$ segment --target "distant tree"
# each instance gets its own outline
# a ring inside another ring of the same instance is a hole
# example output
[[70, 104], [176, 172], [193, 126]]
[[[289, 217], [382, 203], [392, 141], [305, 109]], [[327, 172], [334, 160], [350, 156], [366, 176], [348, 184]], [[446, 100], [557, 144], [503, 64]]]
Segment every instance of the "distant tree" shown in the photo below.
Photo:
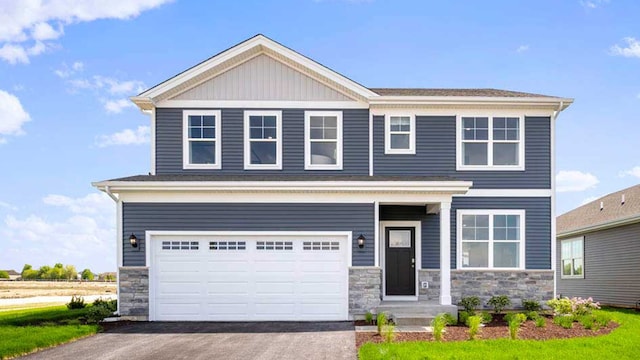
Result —
[[37, 279], [50, 279], [50, 273], [51, 267], [46, 265], [44, 265], [40, 267], [38, 271]]
[[58, 280], [65, 279], [65, 272], [64, 267], [62, 267], [54, 266], [53, 268], [49, 269], [49, 270], [46, 274], [46, 278], [49, 279], [54, 280]]
[[91, 281], [94, 280], [94, 274], [87, 268], [88, 269], [84, 269], [81, 273], [81, 277], [83, 280], [87, 280]]
[[10, 278], [8, 272], [3, 270], [0, 270], [0, 279], [8, 279]]
[[39, 273], [37, 270], [29, 269], [27, 269], [22, 272], [21, 276], [23, 280], [34, 280], [38, 279]]
[[77, 279], [78, 274], [76, 269], [75, 266], [71, 265], [66, 265], [64, 269], [64, 278], [68, 280], [73, 280]]
[[65, 266], [61, 263], [56, 263], [54, 266], [54, 268], [58, 268], [63, 269], [64, 267]]
[[32, 265], [28, 264], [25, 264], [21, 273], [21, 277], [24, 279], [26, 279], [25, 272], [30, 271], [32, 271]]

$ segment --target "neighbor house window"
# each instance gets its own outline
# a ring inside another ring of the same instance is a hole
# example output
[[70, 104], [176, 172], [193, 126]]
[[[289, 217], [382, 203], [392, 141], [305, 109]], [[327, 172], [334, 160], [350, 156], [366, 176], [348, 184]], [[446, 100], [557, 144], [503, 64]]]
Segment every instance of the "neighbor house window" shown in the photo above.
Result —
[[244, 154], [245, 169], [282, 169], [282, 128], [281, 121], [282, 115], [281, 111], [245, 111], [244, 116], [245, 145]]
[[578, 237], [580, 238], [569, 239], [561, 241], [561, 254], [562, 278], [584, 278], [584, 237]]
[[406, 115], [398, 116], [392, 115], [385, 117], [385, 154], [415, 154], [415, 136], [416, 132], [415, 127], [415, 117]]
[[342, 112], [307, 111], [305, 114], [305, 169], [310, 170], [342, 170]]
[[458, 210], [458, 268], [465, 269], [524, 269], [524, 252], [525, 214], [524, 210]]
[[221, 112], [217, 110], [185, 110], [183, 113], [183, 167], [186, 169], [221, 169]]
[[522, 119], [518, 117], [473, 117], [461, 116], [458, 125], [458, 170], [524, 170], [524, 128]]

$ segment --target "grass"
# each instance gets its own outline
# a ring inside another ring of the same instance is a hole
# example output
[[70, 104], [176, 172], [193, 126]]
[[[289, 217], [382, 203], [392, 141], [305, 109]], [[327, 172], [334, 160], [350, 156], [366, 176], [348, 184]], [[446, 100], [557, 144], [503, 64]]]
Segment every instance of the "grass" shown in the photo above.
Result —
[[80, 325], [80, 318], [85, 316], [87, 309], [69, 310], [64, 306], [55, 306], [42, 308], [22, 310], [12, 310], [0, 312], [0, 360], [28, 353], [39, 349], [61, 344], [82, 337], [96, 333], [100, 327], [96, 325]]
[[400, 359], [404, 360], [419, 359], [454, 359], [459, 360], [470, 359], [610, 359], [614, 357], [618, 360], [625, 359], [637, 359], [640, 352], [640, 314], [632, 310], [618, 309], [606, 309], [602, 312], [607, 312], [620, 326], [609, 334], [597, 337], [550, 340], [546, 341], [499, 339], [495, 340], [465, 341], [444, 343], [430, 342], [413, 342], [386, 344], [364, 344], [359, 351], [359, 358], [363, 360], [384, 359]]

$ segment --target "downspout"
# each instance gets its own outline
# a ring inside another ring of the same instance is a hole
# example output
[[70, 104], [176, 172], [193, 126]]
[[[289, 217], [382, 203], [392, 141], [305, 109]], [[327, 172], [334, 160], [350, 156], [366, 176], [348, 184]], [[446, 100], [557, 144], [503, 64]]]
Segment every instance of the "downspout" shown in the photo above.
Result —
[[115, 202], [118, 203], [119, 201], [119, 200], [110, 190], [109, 186], [107, 184], [104, 189], [105, 193]]
[[553, 281], [554, 285], [553, 290], [554, 299], [557, 295], [557, 276], [558, 278], [556, 262], [557, 264], [557, 251], [556, 218], [556, 200], [555, 187], [556, 161], [555, 142], [556, 144], [555, 134], [556, 120], [564, 105], [563, 101], [561, 100], [557, 110], [552, 115], [550, 132], [551, 130], [551, 179], [551, 226], [551, 268], [553, 271]]
[[122, 228], [122, 204], [121, 200], [112, 193], [108, 185], [104, 186], [104, 191], [116, 204], [116, 241], [117, 261], [116, 282], [118, 291], [117, 292], [117, 306], [116, 313], [121, 315], [120, 282], [120, 269], [123, 265], [122, 255], [123, 253], [123, 245], [121, 240]]

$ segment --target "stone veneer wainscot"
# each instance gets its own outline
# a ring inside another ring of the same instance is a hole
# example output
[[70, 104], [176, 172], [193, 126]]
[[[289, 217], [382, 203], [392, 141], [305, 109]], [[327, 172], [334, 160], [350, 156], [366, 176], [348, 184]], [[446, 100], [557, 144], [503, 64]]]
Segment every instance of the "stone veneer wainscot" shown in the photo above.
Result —
[[139, 320], [148, 320], [149, 310], [149, 270], [145, 267], [121, 267], [119, 270], [119, 312], [122, 317], [134, 317]]
[[349, 270], [349, 314], [352, 316], [362, 315], [370, 311], [375, 311], [375, 308], [380, 304], [381, 296], [381, 289], [382, 275], [381, 268], [377, 267], [351, 267]]

